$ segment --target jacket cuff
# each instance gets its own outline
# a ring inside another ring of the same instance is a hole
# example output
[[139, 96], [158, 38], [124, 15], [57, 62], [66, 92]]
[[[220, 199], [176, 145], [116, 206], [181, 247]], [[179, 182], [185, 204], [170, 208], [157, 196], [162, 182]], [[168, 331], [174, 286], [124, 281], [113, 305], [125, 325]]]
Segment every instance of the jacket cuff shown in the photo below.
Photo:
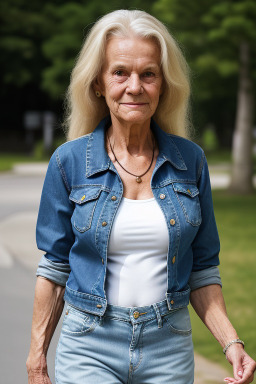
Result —
[[220, 278], [219, 267], [215, 266], [203, 270], [197, 271], [191, 273], [189, 281], [189, 285], [192, 291], [201, 287], [209, 285], [216, 284], [220, 285], [222, 288], [221, 276]]
[[37, 269], [36, 276], [41, 276], [47, 279], [52, 281], [57, 284], [62, 286], [66, 286], [66, 283], [69, 277], [70, 272], [70, 268], [69, 264], [66, 264], [54, 262], [48, 259], [44, 256], [42, 256]]

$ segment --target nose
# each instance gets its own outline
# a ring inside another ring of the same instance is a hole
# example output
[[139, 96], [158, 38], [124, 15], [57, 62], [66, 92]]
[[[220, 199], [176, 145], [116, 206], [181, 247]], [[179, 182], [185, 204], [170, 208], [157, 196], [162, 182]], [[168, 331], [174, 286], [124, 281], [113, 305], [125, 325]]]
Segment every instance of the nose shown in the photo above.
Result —
[[132, 94], [137, 95], [143, 92], [141, 82], [141, 80], [138, 74], [131, 74], [129, 78], [129, 80], [127, 88], [127, 92]]

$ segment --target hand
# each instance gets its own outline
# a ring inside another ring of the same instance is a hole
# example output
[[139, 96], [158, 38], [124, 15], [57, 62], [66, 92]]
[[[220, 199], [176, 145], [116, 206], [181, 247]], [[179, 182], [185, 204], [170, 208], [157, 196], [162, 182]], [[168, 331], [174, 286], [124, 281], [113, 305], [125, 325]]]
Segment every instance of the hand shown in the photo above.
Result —
[[52, 384], [50, 379], [48, 375], [46, 359], [44, 356], [41, 357], [39, 363], [36, 364], [34, 359], [29, 356], [27, 360], [26, 364], [28, 375], [28, 384]]
[[254, 360], [246, 353], [241, 345], [237, 344], [232, 344], [228, 349], [226, 353], [226, 357], [229, 362], [233, 367], [234, 378], [228, 377], [223, 380], [227, 383], [240, 384], [248, 384], [253, 382], [254, 376], [254, 372], [256, 368], [256, 364]]
[[30, 371], [28, 374], [28, 384], [52, 384], [50, 379], [47, 373], [38, 372], [34, 371]]

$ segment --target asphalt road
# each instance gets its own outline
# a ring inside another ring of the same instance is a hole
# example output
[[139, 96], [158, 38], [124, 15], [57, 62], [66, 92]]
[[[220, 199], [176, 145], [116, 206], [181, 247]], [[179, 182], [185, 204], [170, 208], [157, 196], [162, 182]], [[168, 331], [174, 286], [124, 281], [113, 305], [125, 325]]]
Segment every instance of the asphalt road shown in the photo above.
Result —
[[[4, 384], [23, 384], [27, 383], [27, 376], [25, 363], [29, 349], [30, 341], [30, 332], [32, 317], [34, 289], [36, 278], [35, 273], [37, 261], [40, 259], [39, 255], [35, 252], [35, 261], [28, 264], [24, 261], [26, 254], [26, 245], [27, 239], [23, 232], [30, 232], [33, 237], [34, 231], [31, 232], [31, 215], [36, 217], [44, 176], [30, 176], [10, 174], [0, 174], [0, 239], [2, 245], [0, 249], [0, 301], [1, 305], [0, 320], [0, 382]], [[54, 383], [54, 357], [59, 331], [57, 331], [49, 351], [49, 373]]]

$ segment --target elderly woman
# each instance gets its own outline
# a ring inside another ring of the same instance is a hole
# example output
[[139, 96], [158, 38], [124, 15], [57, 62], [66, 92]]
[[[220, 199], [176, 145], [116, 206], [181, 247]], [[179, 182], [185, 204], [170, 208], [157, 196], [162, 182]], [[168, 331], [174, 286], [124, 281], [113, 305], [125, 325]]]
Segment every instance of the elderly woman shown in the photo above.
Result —
[[106, 15], [95, 24], [85, 42], [73, 72], [68, 96], [70, 108], [68, 120], [70, 141], [58, 148], [51, 158], [44, 185], [37, 224], [37, 244], [45, 253], [39, 265], [35, 296], [31, 348], [27, 362], [29, 383], [51, 383], [47, 373], [46, 355], [50, 341], [63, 309], [63, 295], [67, 305], [56, 355], [56, 383], [63, 384], [129, 383], [134, 384], [190, 384], [194, 382], [194, 365], [190, 318], [187, 307], [189, 299], [198, 314], [219, 342], [234, 370], [234, 377], [225, 380], [239, 384], [252, 382], [255, 363], [244, 351], [243, 345], [227, 316], [221, 290], [221, 282], [218, 270], [219, 241], [214, 217], [207, 164], [203, 151], [186, 138], [189, 87], [186, 64], [179, 49], [167, 30], [159, 21], [144, 12], [121, 10]]

